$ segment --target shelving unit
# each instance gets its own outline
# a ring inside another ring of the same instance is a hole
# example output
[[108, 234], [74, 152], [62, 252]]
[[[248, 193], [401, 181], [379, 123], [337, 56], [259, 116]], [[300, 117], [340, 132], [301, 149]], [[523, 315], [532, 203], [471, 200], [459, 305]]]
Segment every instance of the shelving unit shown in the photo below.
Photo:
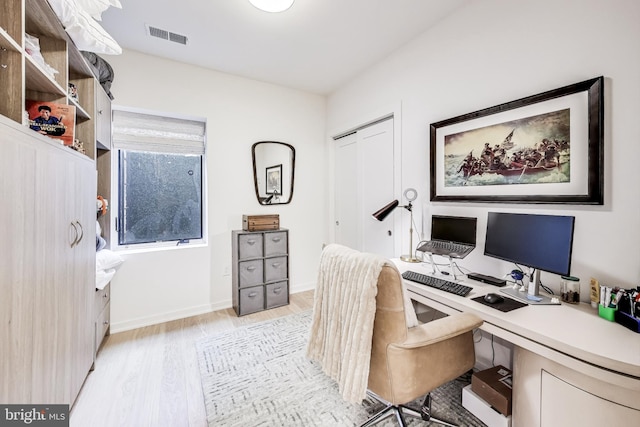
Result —
[[235, 311], [240, 316], [289, 304], [289, 241], [287, 228], [267, 231], [255, 231], [233, 230], [232, 235], [232, 304]]
[[[27, 99], [40, 100], [76, 106], [76, 128], [75, 137], [83, 143], [86, 155], [95, 160], [97, 156], [96, 131], [99, 113], [97, 99], [106, 95], [96, 79], [90, 66], [72, 42], [47, 2], [40, 0], [5, 0], [2, 5], [2, 12], [0, 16], [0, 72], [0, 84], [2, 99], [0, 103], [0, 113], [18, 123], [23, 123], [24, 106]], [[59, 72], [51, 76], [32, 57], [24, 47], [25, 33], [37, 37], [40, 43], [41, 53], [46, 63]], [[68, 96], [68, 83], [74, 83], [78, 90], [78, 100]], [[101, 117], [110, 123], [110, 115]]]
[[[0, 155], [3, 201], [9, 208], [4, 212], [5, 226], [0, 245], [9, 262], [0, 271], [0, 289], [4, 296], [0, 303], [0, 341], [12, 344], [0, 348], [0, 401], [7, 403], [49, 403], [72, 404], [77, 396], [105, 334], [109, 333], [110, 287], [95, 292], [95, 193], [110, 199], [111, 101], [99, 83], [92, 68], [71, 40], [46, 0], [3, 0], [0, 4]], [[26, 100], [46, 101], [76, 106], [75, 137], [83, 143], [85, 156], [29, 129], [24, 116]], [[37, 37], [44, 62], [59, 72], [51, 75], [26, 51], [25, 33]], [[78, 100], [68, 96], [69, 82], [77, 86]], [[108, 241], [108, 213], [100, 219]]]

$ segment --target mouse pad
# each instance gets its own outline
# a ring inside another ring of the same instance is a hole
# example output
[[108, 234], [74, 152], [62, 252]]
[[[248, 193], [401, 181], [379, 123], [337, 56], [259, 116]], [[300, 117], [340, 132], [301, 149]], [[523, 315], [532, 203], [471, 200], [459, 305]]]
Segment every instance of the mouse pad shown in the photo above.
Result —
[[480, 296], [475, 298], [472, 298], [472, 300], [480, 303], [487, 306], [494, 308], [503, 312], [507, 312], [523, 307], [528, 305], [526, 304], [507, 297], [503, 296], [504, 300], [502, 303], [491, 304], [485, 301], [484, 300], [484, 296]]

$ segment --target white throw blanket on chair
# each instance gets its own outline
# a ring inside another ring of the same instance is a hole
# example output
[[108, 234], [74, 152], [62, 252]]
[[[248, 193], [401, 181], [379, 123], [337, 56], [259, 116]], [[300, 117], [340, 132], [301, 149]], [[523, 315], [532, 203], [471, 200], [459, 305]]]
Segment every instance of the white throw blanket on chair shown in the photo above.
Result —
[[326, 247], [322, 253], [314, 300], [313, 317], [306, 357], [319, 362], [324, 372], [338, 383], [341, 396], [348, 402], [360, 403], [366, 396], [370, 363], [373, 328], [376, 309], [377, 281], [382, 268], [388, 261], [381, 256], [359, 252], [337, 244], [331, 244]]

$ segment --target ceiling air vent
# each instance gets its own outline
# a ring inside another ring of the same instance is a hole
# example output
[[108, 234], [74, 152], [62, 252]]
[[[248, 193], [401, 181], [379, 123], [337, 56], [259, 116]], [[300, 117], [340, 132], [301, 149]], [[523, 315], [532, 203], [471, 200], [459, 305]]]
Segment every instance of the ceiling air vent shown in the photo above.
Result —
[[162, 39], [170, 41], [184, 45], [186, 45], [188, 40], [187, 36], [175, 33], [162, 29], [148, 25], [145, 25], [147, 30], [148, 35]]

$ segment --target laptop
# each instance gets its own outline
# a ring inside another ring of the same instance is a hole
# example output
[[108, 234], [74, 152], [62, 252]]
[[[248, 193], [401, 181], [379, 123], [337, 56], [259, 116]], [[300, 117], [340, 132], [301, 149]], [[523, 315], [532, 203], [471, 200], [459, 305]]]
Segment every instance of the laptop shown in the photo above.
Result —
[[466, 257], [476, 246], [476, 238], [477, 218], [471, 217], [460, 217], [432, 215], [431, 236], [431, 240], [426, 242], [417, 248], [418, 251], [426, 252], [437, 255], [460, 259]]

